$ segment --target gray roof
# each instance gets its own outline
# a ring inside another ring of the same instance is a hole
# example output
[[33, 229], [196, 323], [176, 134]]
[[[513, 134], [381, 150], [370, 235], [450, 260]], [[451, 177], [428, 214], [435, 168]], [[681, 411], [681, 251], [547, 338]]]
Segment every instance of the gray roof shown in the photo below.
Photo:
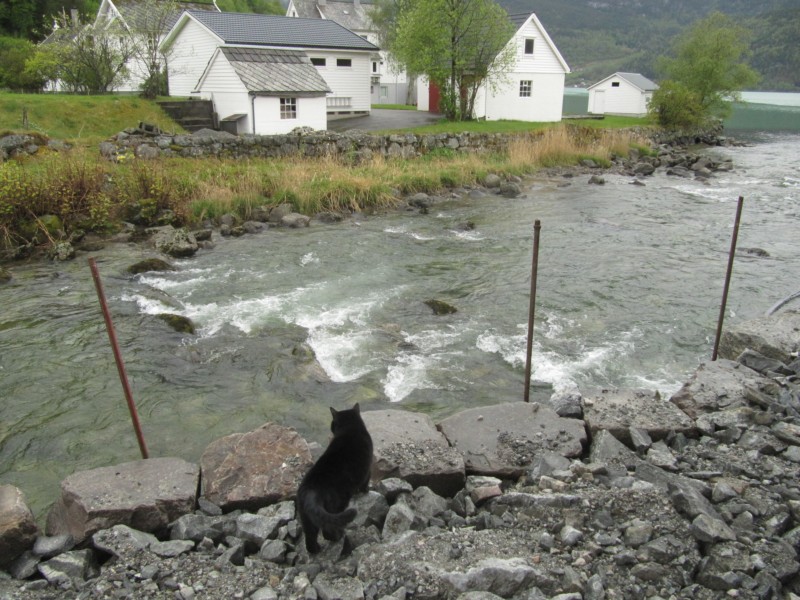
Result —
[[226, 44], [237, 45], [254, 45], [351, 50], [376, 51], [378, 48], [360, 36], [332, 21], [323, 19], [308, 19], [269, 15], [238, 13], [217, 13], [205, 11], [189, 10], [190, 15], [221, 38]]
[[639, 73], [632, 73], [618, 72], [614, 74], [643, 91], [655, 91], [659, 86], [654, 82]]
[[299, 16], [303, 18], [329, 19], [351, 30], [370, 31], [375, 29], [373, 24], [365, 9], [372, 5], [364, 5], [364, 0], [357, 2], [350, 0], [327, 0], [323, 3], [316, 0], [292, 0]]
[[248, 91], [256, 95], [280, 95], [291, 94], [301, 96], [321, 96], [331, 91], [324, 80], [302, 51], [278, 49], [231, 47], [220, 47], [220, 50], [228, 60]]
[[[163, 33], [167, 33], [174, 25], [184, 10], [198, 10], [219, 12], [217, 6], [211, 2], [189, 1], [177, 0], [170, 5], [164, 4], [169, 8], [174, 8], [170, 14], [160, 15], [152, 13], [147, 5], [136, 0], [118, 1], [117, 8], [125, 23], [134, 30], [146, 30], [155, 25], [163, 25]], [[156, 23], [160, 19], [163, 23]]]

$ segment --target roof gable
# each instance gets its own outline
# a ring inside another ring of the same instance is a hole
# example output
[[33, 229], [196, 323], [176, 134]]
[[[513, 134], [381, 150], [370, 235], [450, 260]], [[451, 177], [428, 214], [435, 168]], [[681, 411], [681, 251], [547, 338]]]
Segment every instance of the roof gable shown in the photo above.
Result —
[[254, 95], [274, 96], [290, 94], [300, 96], [321, 96], [331, 91], [327, 84], [307, 57], [302, 51], [278, 49], [238, 47], [220, 47], [212, 58], [206, 71], [198, 83], [198, 90], [202, 85], [205, 77], [220, 52], [227, 60], [248, 91]]
[[524, 13], [520, 14], [509, 14], [509, 19], [515, 27], [514, 39], [518, 36], [528, 24], [532, 24], [537, 29], [539, 34], [555, 57], [560, 66], [562, 67], [565, 73], [569, 73], [571, 70], [567, 63], [545, 29], [535, 13]]
[[185, 11], [168, 37], [168, 43], [173, 42], [184, 19], [191, 18], [220, 38], [225, 44], [279, 47], [321, 48], [342, 50], [377, 51], [377, 47], [353, 32], [330, 20], [293, 18], [281, 16], [244, 13], [215, 13], [204, 11], [191, 10]]

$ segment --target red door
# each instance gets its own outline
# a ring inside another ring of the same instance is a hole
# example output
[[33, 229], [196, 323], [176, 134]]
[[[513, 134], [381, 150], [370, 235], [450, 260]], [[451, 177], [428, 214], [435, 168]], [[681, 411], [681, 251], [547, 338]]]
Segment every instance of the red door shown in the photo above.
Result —
[[439, 107], [440, 97], [440, 90], [437, 85], [430, 81], [429, 86], [429, 112], [434, 113], [440, 113]]

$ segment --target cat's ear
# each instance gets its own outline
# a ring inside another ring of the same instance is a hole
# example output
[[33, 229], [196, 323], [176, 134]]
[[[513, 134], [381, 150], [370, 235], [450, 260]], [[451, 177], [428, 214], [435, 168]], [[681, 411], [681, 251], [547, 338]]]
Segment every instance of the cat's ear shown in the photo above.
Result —
[[331, 414], [334, 419], [336, 419], [338, 412], [332, 407], [330, 407]]
[[353, 408], [356, 414], [360, 414], [360, 408], [359, 403], [356, 403]]

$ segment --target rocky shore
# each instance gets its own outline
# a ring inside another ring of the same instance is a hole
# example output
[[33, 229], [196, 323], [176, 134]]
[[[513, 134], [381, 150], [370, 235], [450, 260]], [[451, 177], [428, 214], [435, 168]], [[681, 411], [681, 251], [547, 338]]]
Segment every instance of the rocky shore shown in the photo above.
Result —
[[321, 555], [307, 556], [292, 499], [299, 479], [317, 452], [296, 432], [275, 422], [212, 442], [196, 465], [176, 458], [158, 458], [76, 473], [64, 480], [43, 532], [39, 531], [19, 489], [0, 485], [0, 600], [44, 598], [305, 599], [497, 598], [578, 600], [623, 599], [800, 598], [800, 359], [800, 311], [785, 310], [725, 332], [718, 361], [703, 363], [681, 389], [669, 400], [647, 390], [585, 390], [557, 393], [545, 404], [512, 403], [467, 410], [434, 424], [428, 416], [401, 410], [368, 411], [363, 414], [376, 446], [371, 491], [355, 500], [358, 516], [342, 541], [324, 544]]

